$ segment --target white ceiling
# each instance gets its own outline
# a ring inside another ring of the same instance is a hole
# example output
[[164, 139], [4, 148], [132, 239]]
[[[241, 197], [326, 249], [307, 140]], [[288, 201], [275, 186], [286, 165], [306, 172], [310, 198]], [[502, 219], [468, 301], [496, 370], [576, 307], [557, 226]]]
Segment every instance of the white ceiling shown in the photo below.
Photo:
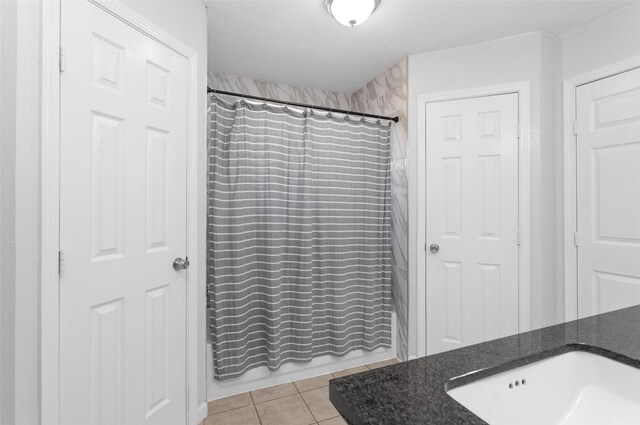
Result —
[[544, 31], [553, 35], [559, 35], [607, 14], [633, 1], [566, 0], [547, 1], [533, 0], [488, 1], [424, 0], [384, 0], [368, 21], [355, 28], [347, 28], [337, 23], [326, 11], [323, 0], [204, 0], [208, 7], [209, 33], [208, 39], [209, 70], [250, 77], [257, 79], [348, 93], [355, 91], [405, 55], [462, 46], [532, 31]]

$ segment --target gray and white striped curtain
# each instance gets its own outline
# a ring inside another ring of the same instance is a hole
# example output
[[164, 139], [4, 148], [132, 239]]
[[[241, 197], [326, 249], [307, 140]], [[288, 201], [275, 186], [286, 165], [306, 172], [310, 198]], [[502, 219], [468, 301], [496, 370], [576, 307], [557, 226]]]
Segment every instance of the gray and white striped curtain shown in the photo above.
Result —
[[315, 114], [310, 110], [299, 112], [277, 106], [253, 104], [245, 101], [229, 102], [211, 95], [210, 110], [208, 233], [208, 287], [211, 334], [213, 344], [215, 377], [220, 380], [237, 377], [253, 367], [264, 366], [276, 371], [284, 362], [308, 362], [314, 357], [327, 354], [341, 356], [354, 349], [370, 350], [391, 345], [390, 190], [389, 126]]

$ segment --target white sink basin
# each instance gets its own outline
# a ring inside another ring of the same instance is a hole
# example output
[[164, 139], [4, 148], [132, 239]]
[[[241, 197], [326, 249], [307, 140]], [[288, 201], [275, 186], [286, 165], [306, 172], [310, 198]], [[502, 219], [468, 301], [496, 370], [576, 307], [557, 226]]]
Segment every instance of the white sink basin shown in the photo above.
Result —
[[640, 424], [640, 370], [596, 354], [582, 351], [571, 351], [503, 372], [448, 390], [448, 394], [472, 412], [491, 425], [553, 425], [557, 424], [570, 425], [613, 425]]

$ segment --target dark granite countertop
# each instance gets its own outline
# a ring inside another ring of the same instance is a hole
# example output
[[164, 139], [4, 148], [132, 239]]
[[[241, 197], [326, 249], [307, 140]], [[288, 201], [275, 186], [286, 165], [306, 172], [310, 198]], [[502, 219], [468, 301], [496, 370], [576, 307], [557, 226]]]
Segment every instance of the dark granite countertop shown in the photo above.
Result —
[[445, 387], [452, 378], [478, 371], [479, 377], [491, 375], [497, 370], [504, 370], [535, 361], [556, 353], [576, 348], [601, 354], [606, 352], [633, 366], [640, 367], [640, 306], [616, 311], [479, 344], [337, 379], [330, 381], [330, 399], [339, 412], [353, 425], [472, 424], [485, 424], [485, 422], [457, 402], [446, 393]]

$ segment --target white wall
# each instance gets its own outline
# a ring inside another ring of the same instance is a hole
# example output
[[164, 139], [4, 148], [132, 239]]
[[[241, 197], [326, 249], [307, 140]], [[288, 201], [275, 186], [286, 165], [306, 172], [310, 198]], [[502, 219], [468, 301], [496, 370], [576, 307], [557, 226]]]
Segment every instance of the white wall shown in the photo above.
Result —
[[615, 12], [565, 34], [559, 38], [562, 52], [561, 63], [561, 77], [565, 79], [613, 64], [635, 56], [640, 56], [640, 0]]
[[[0, 159], [0, 339], [2, 342], [2, 332], [3, 328], [2, 323], [3, 302], [2, 291], [3, 287], [2, 283], [5, 279], [3, 272], [4, 270], [2, 253], [4, 245], [5, 236], [2, 230], [3, 204], [3, 181], [4, 181], [2, 173], [3, 171], [2, 160]], [[2, 111], [3, 113], [2, 103], [4, 88], [4, 82], [3, 77], [5, 74], [2, 68], [2, 64], [0, 61], [0, 140], [4, 140], [2, 132]], [[2, 43], [3, 38], [1, 29], [3, 26], [3, 17], [5, 14], [1, 5], [0, 6], [0, 58], [3, 52]], [[3, 409], [3, 397], [4, 393], [2, 385], [0, 383], [0, 422], [3, 421], [2, 415]], [[0, 344], [0, 382], [4, 382], [2, 355], [2, 347]], [[0, 157], [1, 159], [3, 156], [2, 148], [0, 146]]]
[[[532, 284], [539, 283], [538, 297], [531, 300], [532, 320], [532, 328], [554, 325], [564, 320], [564, 287], [563, 280], [557, 278], [563, 275], [562, 223], [558, 224], [558, 208], [562, 208], [563, 201], [562, 194], [562, 144], [556, 136], [556, 127], [562, 113], [562, 108], [555, 102], [562, 91], [559, 75], [558, 60], [559, 51], [557, 38], [543, 33], [541, 37], [540, 54], [540, 94], [541, 98], [540, 109], [540, 154], [539, 163], [535, 164], [540, 178], [539, 191], [540, 203], [538, 213], [540, 220], [536, 229], [532, 224], [531, 231], [542, 230], [542, 235], [536, 247], [540, 259], [538, 263], [540, 270], [535, 280], [532, 272]], [[537, 198], [532, 197], [532, 202], [536, 202]]]
[[15, 50], [16, 18], [15, 3], [0, 2], [0, 142], [0, 201], [0, 423], [13, 423], [14, 385], [13, 365], [15, 348], [14, 339], [14, 284], [14, 243], [13, 208], [14, 190], [15, 144], [6, 142], [13, 139], [15, 132]]
[[[39, 267], [40, 221], [40, 106], [41, 3], [36, 1], [1, 0], [0, 6], [0, 106], [2, 123], [0, 130], [2, 143], [0, 147], [0, 232], [2, 239], [0, 254], [0, 399], [0, 424], [33, 425], [39, 423], [39, 297], [40, 275]], [[126, 1], [125, 4], [193, 49], [198, 53], [200, 105], [199, 122], [203, 150], [200, 155], [203, 160], [206, 135], [206, 43], [207, 29], [205, 8], [201, 0], [170, 1]], [[202, 344], [201, 354], [202, 377], [205, 373], [204, 320], [201, 326]], [[204, 403], [206, 399], [206, 387], [203, 381], [198, 398]], [[204, 318], [204, 289], [200, 309]], [[204, 194], [204, 181], [200, 189]], [[200, 210], [205, 211], [202, 203]]]
[[[549, 161], [555, 164], [555, 69], [556, 44], [551, 36], [541, 33], [530, 33], [465, 47], [413, 55], [409, 57], [409, 152], [417, 150], [417, 95], [428, 94], [529, 80], [531, 93], [530, 141], [531, 237], [531, 327], [535, 328], [556, 322], [558, 315], [556, 308], [556, 295], [558, 291], [556, 279], [558, 265], [556, 259], [556, 168], [544, 166]], [[410, 353], [416, 353], [416, 310], [424, 306], [417, 304], [415, 268], [410, 266], [410, 294], [413, 301], [410, 316]], [[409, 166], [410, 182], [416, 181], [418, 162], [416, 157], [409, 154], [410, 162]], [[416, 200], [410, 187], [409, 214], [411, 227], [415, 228], [411, 221], [417, 214]], [[415, 239], [410, 244], [409, 265], [415, 265], [419, 250], [414, 249]], [[416, 232], [409, 230], [410, 236]]]
[[1, 223], [2, 243], [0, 255], [2, 268], [0, 285], [2, 309], [1, 336], [0, 396], [2, 403], [0, 422], [11, 424], [38, 424], [38, 367], [39, 225], [39, 125], [39, 110], [40, 102], [39, 87], [40, 2], [26, 2], [3, 1], [0, 5], [2, 12], [0, 27], [2, 44], [1, 59], [2, 77], [0, 102], [2, 110], [1, 185]]

